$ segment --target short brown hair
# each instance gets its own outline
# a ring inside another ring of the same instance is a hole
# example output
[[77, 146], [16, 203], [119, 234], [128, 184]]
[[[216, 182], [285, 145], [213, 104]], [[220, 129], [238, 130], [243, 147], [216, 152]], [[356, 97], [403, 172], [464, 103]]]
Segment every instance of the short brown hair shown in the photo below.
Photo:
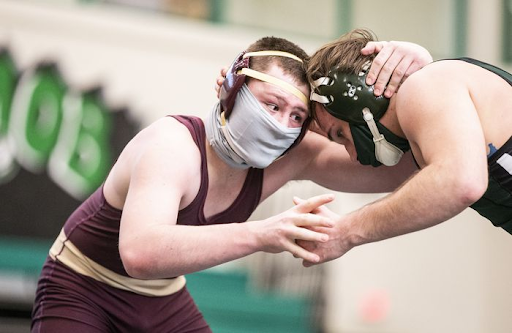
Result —
[[271, 36], [262, 38], [249, 46], [247, 52], [263, 51], [267, 50], [288, 52], [296, 56], [302, 60], [302, 63], [296, 60], [290, 58], [279, 56], [273, 56], [251, 57], [249, 68], [262, 72], [267, 71], [271, 64], [275, 64], [282, 68], [284, 73], [288, 74], [294, 77], [298, 84], [304, 84], [309, 86], [306, 73], [306, 67], [309, 57], [303, 49], [297, 45], [285, 39]]

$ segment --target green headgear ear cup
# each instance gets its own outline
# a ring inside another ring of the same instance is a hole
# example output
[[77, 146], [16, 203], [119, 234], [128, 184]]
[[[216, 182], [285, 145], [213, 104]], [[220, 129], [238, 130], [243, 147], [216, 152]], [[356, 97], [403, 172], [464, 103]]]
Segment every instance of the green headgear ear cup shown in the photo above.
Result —
[[369, 86], [365, 83], [367, 74], [365, 69], [358, 74], [348, 73], [342, 69], [337, 68], [330, 71], [326, 77], [321, 77], [315, 81], [312, 88], [311, 99], [323, 104], [328, 112], [335, 117], [353, 124], [366, 124], [363, 115], [363, 109], [368, 108], [371, 112], [375, 120], [379, 120], [387, 110], [389, 103], [389, 99], [382, 96], [375, 96], [373, 86]]

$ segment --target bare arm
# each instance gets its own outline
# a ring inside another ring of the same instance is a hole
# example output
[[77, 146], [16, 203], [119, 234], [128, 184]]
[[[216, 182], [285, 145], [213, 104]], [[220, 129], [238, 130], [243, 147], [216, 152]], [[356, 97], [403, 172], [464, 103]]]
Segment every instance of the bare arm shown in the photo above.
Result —
[[134, 146], [139, 150], [133, 153], [133, 159], [130, 164], [130, 183], [123, 209], [120, 230], [119, 248], [121, 257], [126, 270], [133, 277], [145, 279], [172, 277], [204, 269], [260, 251], [275, 253], [289, 250], [293, 255], [312, 261], [318, 261], [318, 256], [307, 251], [296, 245], [295, 239], [303, 239], [325, 241], [326, 236], [308, 229], [315, 226], [328, 226], [332, 223], [325, 218], [308, 213], [319, 205], [329, 202], [334, 198], [328, 195], [317, 197], [302, 206], [296, 206], [281, 214], [261, 221], [205, 226], [188, 226], [176, 225], [177, 216], [183, 202], [197, 193], [197, 188], [190, 192], [191, 185], [199, 175], [200, 156], [186, 129], [174, 124], [171, 130], [149, 136]]
[[[417, 154], [421, 157], [424, 168], [393, 193], [380, 200], [366, 206], [338, 219], [335, 229], [326, 231], [330, 236], [329, 242], [324, 244], [300, 244], [322, 256], [322, 261], [332, 260], [342, 255], [355, 246], [381, 240], [431, 227], [456, 215], [481, 197], [487, 186], [487, 166], [484, 136], [478, 116], [466, 86], [462, 83], [458, 83], [445, 70], [419, 76], [412, 82], [407, 82], [403, 87], [401, 93], [404, 98], [397, 102], [399, 121]], [[444, 80], [432, 80], [440, 75], [444, 75]]]
[[422, 170], [409, 180], [400, 188], [389, 196], [368, 209], [363, 209], [360, 213], [375, 216], [374, 223], [370, 223], [368, 230], [370, 240], [378, 240], [426, 228], [446, 220], [456, 215], [480, 198], [487, 186], [487, 165], [485, 139], [478, 114], [465, 83], [460, 81], [455, 75], [451, 76], [449, 67], [434, 66], [429, 69], [418, 73], [406, 83], [397, 99], [397, 114], [399, 122], [422, 166]]
[[376, 168], [369, 166], [364, 166], [357, 162], [352, 162], [344, 146], [330, 141], [325, 137], [310, 131], [299, 145], [289, 153], [296, 159], [304, 162], [302, 169], [295, 178], [300, 179], [310, 180], [322, 186], [336, 191], [356, 193], [379, 193], [390, 192], [394, 190], [414, 173], [418, 170], [410, 152], [405, 154], [399, 164], [393, 167], [383, 167]]

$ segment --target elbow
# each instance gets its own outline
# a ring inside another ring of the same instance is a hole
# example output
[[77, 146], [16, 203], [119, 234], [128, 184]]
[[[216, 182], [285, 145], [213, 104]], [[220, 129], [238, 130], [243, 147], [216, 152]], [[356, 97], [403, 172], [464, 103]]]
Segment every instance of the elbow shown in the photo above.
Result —
[[483, 178], [481, 179], [475, 179], [467, 178], [466, 180], [459, 182], [456, 186], [457, 192], [457, 196], [460, 200], [460, 204], [465, 208], [468, 207], [477, 201], [483, 196], [487, 189], [488, 181], [487, 177]]
[[137, 247], [128, 245], [122, 246], [120, 245], [119, 249], [120, 251], [120, 256], [125, 270], [129, 276], [138, 279], [149, 279], [153, 278], [151, 272], [152, 273], [150, 256], [144, 254], [144, 250]]

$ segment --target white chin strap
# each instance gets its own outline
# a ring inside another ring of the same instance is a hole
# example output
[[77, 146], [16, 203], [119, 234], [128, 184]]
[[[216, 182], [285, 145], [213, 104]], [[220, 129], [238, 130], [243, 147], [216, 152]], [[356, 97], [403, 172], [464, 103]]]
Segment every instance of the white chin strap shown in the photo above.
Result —
[[384, 136], [379, 131], [376, 125], [375, 121], [371, 112], [368, 108], [364, 108], [362, 112], [363, 112], [363, 116], [373, 136], [373, 140], [375, 145], [375, 153], [376, 159], [384, 165], [389, 166], [393, 166], [397, 164], [400, 160], [404, 153], [402, 150], [397, 147], [386, 140]]

